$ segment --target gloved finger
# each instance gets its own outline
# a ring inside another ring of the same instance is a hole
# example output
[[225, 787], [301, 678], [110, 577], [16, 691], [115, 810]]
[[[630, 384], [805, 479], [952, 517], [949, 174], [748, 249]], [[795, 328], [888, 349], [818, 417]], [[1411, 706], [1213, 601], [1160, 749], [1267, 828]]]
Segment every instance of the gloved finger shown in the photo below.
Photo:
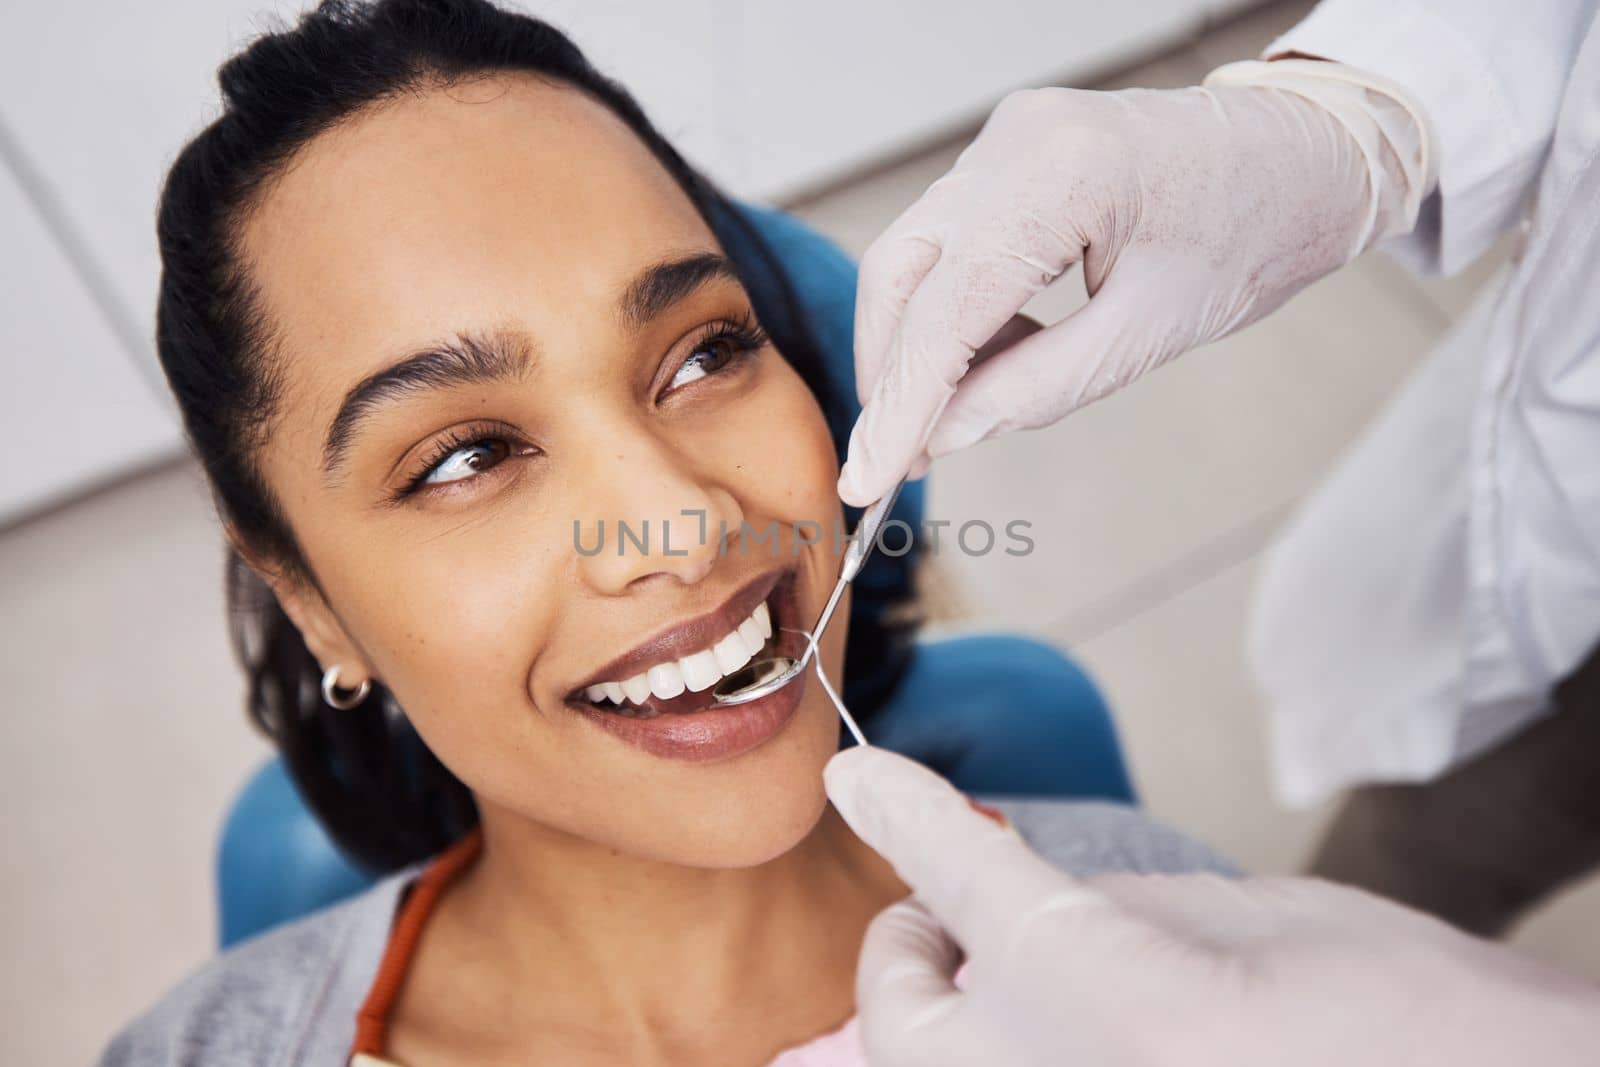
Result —
[[964, 216], [963, 201], [969, 196], [967, 181], [954, 170], [933, 183], [872, 242], [859, 262], [854, 337], [857, 398], [864, 406], [875, 391], [887, 362], [908, 302], [941, 257], [945, 246], [959, 230], [952, 220]]
[[891, 358], [875, 392], [853, 426], [838, 484], [839, 495], [846, 504], [865, 507], [885, 495], [911, 468], [914, 461], [923, 454], [925, 440], [954, 391], [940, 376], [924, 373], [921, 359]]
[[963, 995], [953, 982], [962, 960], [962, 952], [935, 919], [915, 900], [904, 900], [881, 912], [869, 925], [862, 946], [856, 981], [857, 1006], [869, 1061], [875, 1065], [922, 1065], [942, 1062], [971, 1063], [979, 1060], [954, 1058], [950, 1055], [966, 1041], [957, 1023]]
[[907, 303], [919, 284], [938, 261], [940, 254], [939, 244], [918, 228], [914, 216], [909, 212], [876, 239], [863, 255], [859, 263], [854, 331], [856, 388], [858, 399], [864, 405], [872, 395], [889, 357], [889, 351]]
[[[984, 346], [976, 352], [969, 364], [969, 368], [975, 368], [983, 362], [1001, 353], [1018, 341], [1039, 331], [1042, 327], [1032, 319], [1020, 314], [1015, 316]], [[925, 449], [912, 463], [905, 477], [913, 481], [923, 478], [931, 467], [932, 458]]]
[[1043, 284], [1038, 267], [1013, 255], [979, 246], [946, 250], [909, 297], [887, 361], [854, 426], [838, 486], [840, 497], [848, 504], [864, 507], [887, 493], [909, 470], [978, 348], [995, 335]]
[[825, 770], [825, 786], [832, 802], [857, 835], [890, 862], [920, 901], [971, 955], [985, 946], [1004, 952], [1015, 929], [1044, 907], [1103, 906], [1103, 901], [1031, 851], [1016, 833], [974, 810], [967, 798], [935, 773], [902, 756], [874, 746], [857, 746], [832, 756]]
[[1010, 346], [1002, 355], [974, 368], [947, 402], [925, 445], [931, 458], [955, 452], [1000, 433], [1045, 426], [1135, 380], [1167, 358], [1166, 349], [1152, 338], [1149, 310], [1138, 307], [1137, 299], [1145, 290], [1128, 274], [1114, 274], [1095, 297], [1072, 315]]

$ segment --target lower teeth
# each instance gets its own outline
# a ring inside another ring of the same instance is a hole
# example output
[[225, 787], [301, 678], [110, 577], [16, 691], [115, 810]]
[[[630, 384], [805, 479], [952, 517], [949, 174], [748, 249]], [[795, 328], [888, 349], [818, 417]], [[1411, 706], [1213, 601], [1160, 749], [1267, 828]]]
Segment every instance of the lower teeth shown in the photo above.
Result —
[[604, 710], [630, 718], [652, 718], [662, 714], [657, 710], [645, 707], [640, 707], [630, 704], [617, 705], [607, 702], [596, 706]]

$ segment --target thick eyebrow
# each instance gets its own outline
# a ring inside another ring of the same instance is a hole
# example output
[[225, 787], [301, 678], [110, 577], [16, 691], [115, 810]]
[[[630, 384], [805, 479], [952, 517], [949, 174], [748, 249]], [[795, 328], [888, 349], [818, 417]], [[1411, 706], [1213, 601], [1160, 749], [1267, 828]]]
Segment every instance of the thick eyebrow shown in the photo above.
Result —
[[[323, 459], [324, 472], [332, 476], [342, 466], [361, 423], [383, 405], [415, 392], [516, 377], [526, 372], [531, 364], [531, 349], [504, 336], [462, 334], [444, 344], [419, 351], [366, 378], [347, 393], [326, 434]], [[665, 261], [645, 269], [628, 285], [619, 301], [619, 310], [627, 326], [637, 330], [714, 279], [740, 280], [735, 266], [724, 254], [704, 251]]]
[[445, 389], [462, 385], [515, 378], [525, 374], [532, 366], [535, 351], [525, 338], [508, 333], [478, 334], [463, 333], [443, 343], [413, 353], [356, 384], [346, 395], [327, 432], [323, 452], [323, 466], [326, 474], [334, 475], [347, 459], [349, 447], [364, 421], [385, 405], [421, 391]]
[[640, 329], [675, 304], [687, 298], [701, 287], [716, 279], [740, 280], [734, 264], [720, 253], [704, 252], [658, 263], [641, 272], [625, 290], [619, 302], [619, 310], [625, 323], [632, 329]]

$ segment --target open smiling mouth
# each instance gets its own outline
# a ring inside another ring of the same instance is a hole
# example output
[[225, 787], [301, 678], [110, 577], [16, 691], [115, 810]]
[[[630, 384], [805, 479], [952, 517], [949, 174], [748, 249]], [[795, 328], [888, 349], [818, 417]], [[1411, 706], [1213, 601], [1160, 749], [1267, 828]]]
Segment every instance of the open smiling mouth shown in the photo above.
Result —
[[640, 720], [710, 711], [731, 713], [736, 709], [718, 705], [712, 691], [719, 681], [754, 659], [783, 655], [798, 656], [805, 648], [805, 639], [792, 628], [799, 628], [796, 573], [793, 567], [769, 572], [745, 584], [717, 610], [654, 637], [596, 672], [592, 679], [568, 693], [566, 701], [589, 713], [602, 712], [606, 717]]

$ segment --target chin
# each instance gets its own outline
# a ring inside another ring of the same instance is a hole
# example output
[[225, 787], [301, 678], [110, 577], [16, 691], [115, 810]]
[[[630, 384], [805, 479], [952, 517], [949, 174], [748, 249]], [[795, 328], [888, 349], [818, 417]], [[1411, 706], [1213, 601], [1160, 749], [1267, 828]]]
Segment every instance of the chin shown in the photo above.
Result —
[[710, 869], [731, 869], [757, 867], [777, 859], [800, 845], [817, 828], [828, 803], [818, 774], [815, 784], [790, 791], [770, 804], [753, 804], [735, 819], [718, 819], [694, 840], [680, 861], [682, 865]]
[[831, 705], [817, 688], [785, 734], [759, 749], [721, 765], [695, 767], [692, 776], [676, 775], [676, 785], [665, 789], [672, 798], [658, 807], [650, 825], [630, 828], [630, 843], [617, 845], [637, 854], [683, 866], [711, 869], [749, 868], [769, 862], [794, 849], [814, 831], [828, 806], [821, 771], [839, 744], [839, 723]]

